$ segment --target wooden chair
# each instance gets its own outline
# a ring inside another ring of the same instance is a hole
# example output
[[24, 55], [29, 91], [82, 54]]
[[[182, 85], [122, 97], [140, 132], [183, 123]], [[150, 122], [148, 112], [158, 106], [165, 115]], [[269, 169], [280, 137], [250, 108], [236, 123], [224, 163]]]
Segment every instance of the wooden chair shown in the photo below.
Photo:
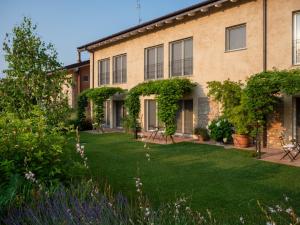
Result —
[[283, 136], [280, 136], [279, 139], [280, 139], [280, 143], [284, 152], [284, 154], [280, 160], [281, 160], [288, 156], [292, 162], [295, 158], [293, 154], [292, 155], [292, 150], [293, 152], [296, 148], [296, 145], [292, 144], [286, 144], [286, 143]]

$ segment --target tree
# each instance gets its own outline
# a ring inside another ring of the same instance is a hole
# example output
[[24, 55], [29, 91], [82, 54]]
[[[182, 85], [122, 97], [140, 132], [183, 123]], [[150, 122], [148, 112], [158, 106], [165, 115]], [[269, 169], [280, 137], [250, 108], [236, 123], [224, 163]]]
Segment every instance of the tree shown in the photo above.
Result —
[[37, 26], [32, 24], [31, 19], [25, 17], [20, 25], [14, 27], [11, 35], [7, 34], [3, 45], [3, 49], [5, 54], [5, 59], [8, 64], [8, 69], [3, 71], [6, 76], [2, 83], [0, 91], [1, 97], [5, 99], [5, 105], [0, 107], [5, 109], [5, 111], [16, 113], [22, 118], [26, 118], [29, 112], [37, 105], [45, 112], [49, 122], [55, 124], [61, 121], [64, 121], [68, 111], [67, 102], [67, 96], [62, 92], [63, 85], [68, 85], [66, 73], [62, 68], [62, 64], [58, 62], [57, 53], [52, 44], [47, 44], [43, 42], [36, 32]]

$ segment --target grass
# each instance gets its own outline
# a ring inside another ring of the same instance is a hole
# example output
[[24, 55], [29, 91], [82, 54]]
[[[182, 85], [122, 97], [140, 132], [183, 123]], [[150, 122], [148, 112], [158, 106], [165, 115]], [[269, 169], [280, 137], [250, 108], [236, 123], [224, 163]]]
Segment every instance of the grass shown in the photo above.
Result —
[[[108, 182], [116, 192], [121, 192], [130, 197], [135, 196], [135, 186], [134, 177], [139, 176], [143, 183], [143, 190], [155, 206], [162, 202], [169, 202], [183, 195], [191, 199], [192, 208], [202, 210], [210, 209], [214, 215], [227, 219], [231, 217], [239, 218], [241, 216], [252, 218], [258, 217], [257, 201], [273, 205], [283, 202], [283, 196], [287, 195], [295, 202], [300, 202], [300, 168], [285, 166], [256, 160], [251, 156], [251, 152], [234, 150], [226, 150], [222, 147], [189, 143], [180, 143], [172, 145], [150, 145], [149, 151], [152, 160], [148, 162], [145, 155], [147, 151], [143, 148], [143, 143], [133, 140], [131, 136], [124, 134], [112, 134], [94, 135], [86, 133], [81, 133], [81, 141], [85, 144], [91, 175], [101, 182]], [[298, 205], [291, 203], [294, 207]]]

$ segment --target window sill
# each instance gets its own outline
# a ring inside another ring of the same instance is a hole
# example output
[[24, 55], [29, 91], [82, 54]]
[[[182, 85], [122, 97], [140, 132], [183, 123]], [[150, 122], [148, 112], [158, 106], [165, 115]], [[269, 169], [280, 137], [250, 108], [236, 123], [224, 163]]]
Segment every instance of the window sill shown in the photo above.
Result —
[[177, 75], [179, 76], [175, 75], [176, 76], [170, 75], [169, 78], [180, 78], [191, 77], [194, 75], [192, 74], [188, 75]]
[[224, 53], [227, 53], [239, 51], [247, 50], [247, 48], [238, 48], [240, 49], [229, 50], [225, 50]]
[[163, 77], [159, 78], [157, 78], [149, 79], [151, 78], [147, 79], [144, 78], [144, 81], [150, 81], [159, 80], [163, 80], [165, 78]]
[[116, 85], [125, 84], [128, 82], [125, 82], [121, 83], [112, 83], [112, 85]]

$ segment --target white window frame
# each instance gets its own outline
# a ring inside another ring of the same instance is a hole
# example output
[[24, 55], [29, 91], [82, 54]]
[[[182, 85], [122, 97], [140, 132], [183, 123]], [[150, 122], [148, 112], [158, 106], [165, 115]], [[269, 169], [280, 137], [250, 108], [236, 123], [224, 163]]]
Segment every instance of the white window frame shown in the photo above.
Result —
[[[164, 53], [164, 48], [163, 44], [155, 46], [146, 48], [145, 47], [144, 58], [145, 56], [144, 65], [144, 80], [150, 80], [163, 79], [164, 75], [164, 69], [162, 72], [162, 77], [157, 77], [158, 72], [157, 69], [158, 50], [158, 48], [162, 47]], [[155, 67], [155, 78], [148, 78], [148, 73], [147, 69], [148, 65], [148, 50], [152, 50], [150, 49], [155, 49], [155, 59], [154, 63]], [[164, 54], [162, 56], [163, 60], [162, 61], [162, 69], [164, 65]]]
[[[98, 86], [105, 85], [111, 84], [110, 83], [111, 78], [110, 75], [110, 58], [104, 58], [106, 59], [102, 59], [98, 61]], [[104, 62], [105, 66], [105, 80], [104, 78], [105, 82], [103, 83], [101, 83], [101, 62]], [[106, 73], [108, 72], [109, 74], [109, 80], [107, 81]], [[106, 62], [108, 59], [108, 69], [107, 66], [107, 62]]]
[[[236, 51], [243, 50], [247, 49], [247, 24], [245, 23], [241, 24], [240, 24], [228, 27], [225, 28], [225, 52], [231, 52]], [[239, 27], [245, 27], [245, 46], [240, 48], [232, 49], [230, 49], [230, 31], [237, 28], [241, 28]]]
[[[300, 39], [297, 40], [297, 19], [298, 15], [300, 18], [300, 11], [298, 11], [293, 13], [293, 65], [300, 65], [300, 56], [297, 62], [297, 45], [296, 41], [299, 41], [300, 42]], [[298, 44], [300, 45], [300, 43]], [[300, 52], [300, 49], [299, 50]]]
[[[127, 54], [125, 53], [126, 54], [122, 54], [114, 56], [113, 59], [113, 84], [118, 84], [127, 83]], [[115, 65], [116, 59], [119, 57], [121, 57], [121, 82], [116, 82], [115, 79], [115, 74], [114, 74], [116, 70], [115, 71], [115, 67], [116, 63]], [[123, 57], [126, 57], [126, 81], [124, 82], [123, 66]]]
[[[184, 64], [185, 56], [184, 58], [185, 41], [187, 40], [191, 40], [192, 42], [192, 54], [194, 54], [193, 47], [194, 49], [193, 37], [188, 37], [190, 38], [187, 38], [175, 41], [169, 43], [169, 77], [174, 77], [187, 76], [191, 76], [193, 75], [193, 55], [192, 58], [192, 73], [190, 74], [184, 74]], [[172, 58], [173, 60], [173, 47], [171, 46], [176, 43], [181, 43], [181, 75], [173, 75]]]

